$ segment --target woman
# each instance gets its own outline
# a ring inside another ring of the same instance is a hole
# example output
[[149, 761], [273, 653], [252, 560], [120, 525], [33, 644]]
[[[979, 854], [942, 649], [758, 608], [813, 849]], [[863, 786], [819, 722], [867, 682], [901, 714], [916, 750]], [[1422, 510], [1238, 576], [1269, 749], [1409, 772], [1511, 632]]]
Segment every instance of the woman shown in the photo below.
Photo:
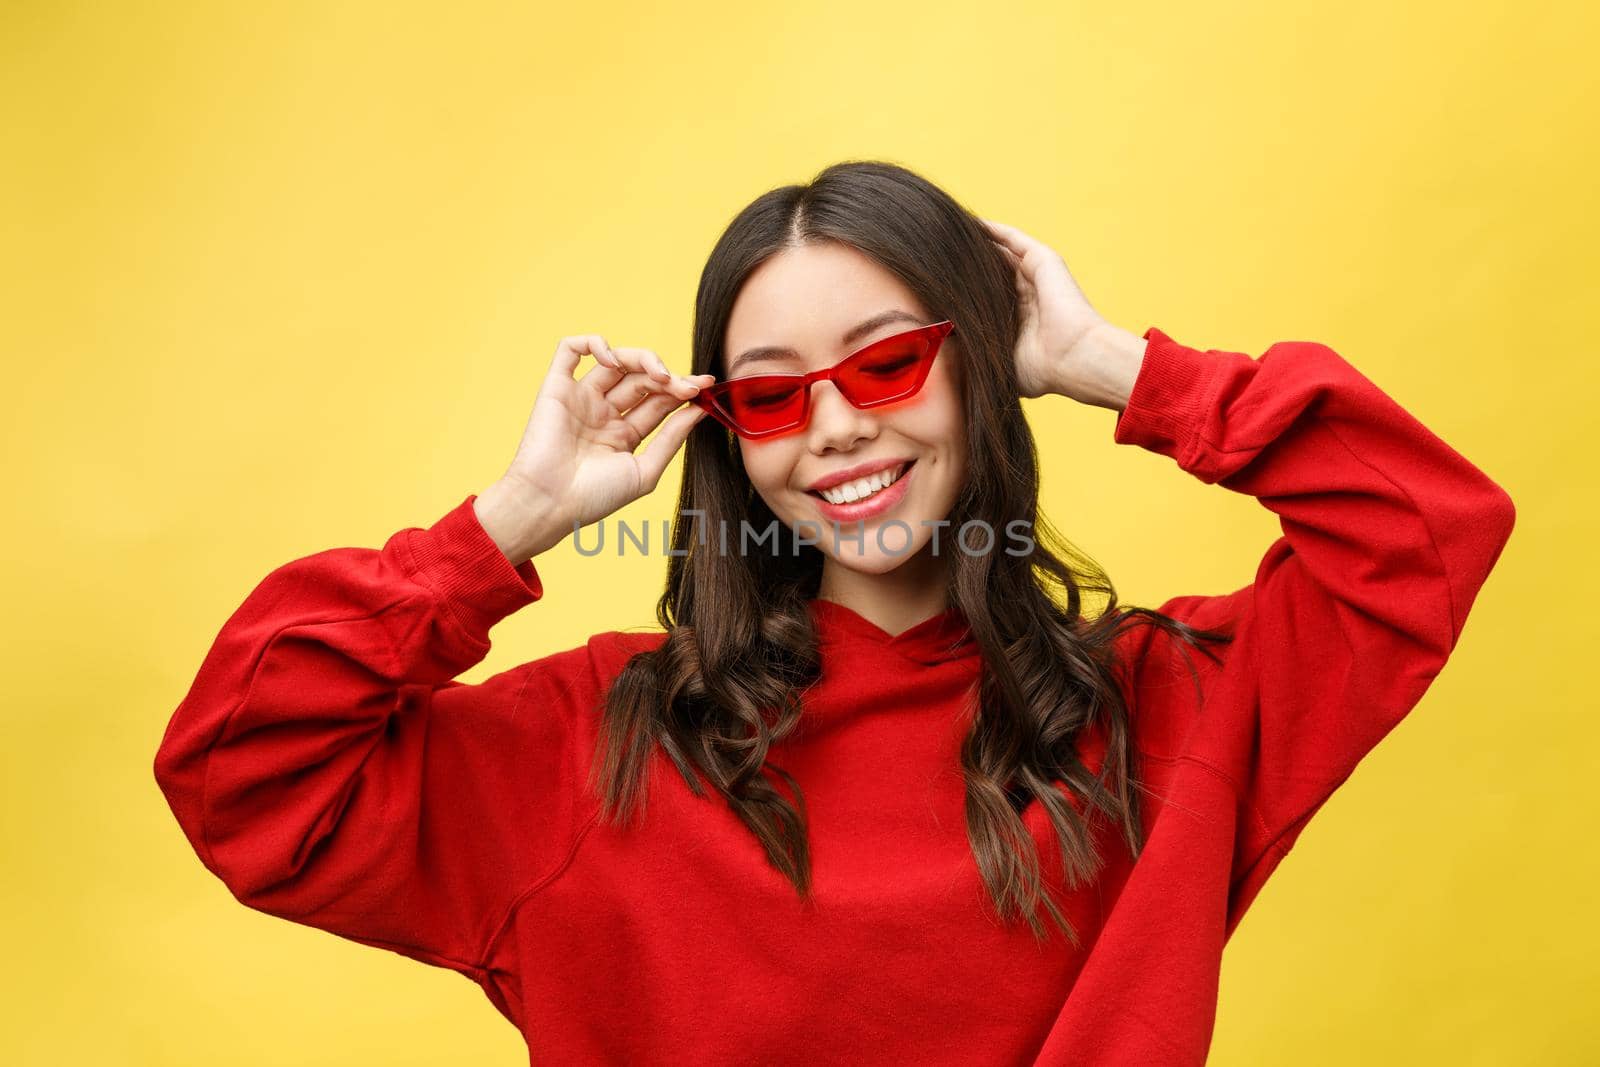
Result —
[[[1325, 345], [1281, 341], [1259, 356], [1186, 347], [1153, 327], [1137, 338], [1092, 310], [1057, 253], [1013, 227], [979, 220], [921, 177], [886, 163], [848, 162], [759, 198], [735, 218], [713, 251], [697, 292], [692, 375], [673, 375], [655, 352], [586, 335], [562, 341], [506, 474], [426, 527], [401, 529], [380, 549], [332, 548], [273, 571], [225, 624], [156, 754], [156, 777], [202, 861], [248, 906], [467, 974], [525, 1035], [533, 1061], [642, 1063], [1201, 1064], [1211, 1037], [1222, 945], [1309, 818], [1421, 696], [1446, 660], [1515, 519], [1509, 496]], [[1037, 509], [1038, 459], [1018, 399], [1053, 394], [1118, 412], [1112, 438], [1169, 457], [1188, 475], [1255, 497], [1282, 520], [1251, 584], [1226, 596], [1178, 596], [1155, 611], [1123, 607], [1089, 560], [1068, 561]], [[613, 511], [650, 491], [685, 442], [684, 474], [658, 633], [609, 632], [470, 686], [452, 680], [486, 655], [492, 625], [543, 595], [535, 559], [577, 528], [591, 553]], [[1092, 619], [1083, 594], [1108, 598]]]

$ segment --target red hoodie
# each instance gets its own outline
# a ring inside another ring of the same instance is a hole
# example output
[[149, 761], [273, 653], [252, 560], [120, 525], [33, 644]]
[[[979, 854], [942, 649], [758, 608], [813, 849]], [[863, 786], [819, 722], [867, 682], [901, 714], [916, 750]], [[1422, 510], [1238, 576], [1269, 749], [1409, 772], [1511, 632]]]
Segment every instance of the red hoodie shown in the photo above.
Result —
[[[156, 752], [155, 777], [200, 859], [244, 905], [468, 975], [526, 1038], [532, 1063], [1181, 1065], [1203, 1063], [1212, 1034], [1223, 944], [1318, 807], [1423, 695], [1455, 646], [1475, 596], [1508, 539], [1516, 515], [1508, 494], [1325, 345], [1282, 341], [1260, 356], [1190, 349], [1152, 327], [1143, 363], [1113, 438], [1169, 457], [1193, 477], [1253, 496], [1279, 516], [1284, 535], [1268, 547], [1252, 584], [1228, 595], [1175, 597], [1159, 610], [1195, 625], [1233, 630], [1220, 665], [1143, 624], [1119, 638], [1145, 804], [1146, 850], [1135, 864], [1116, 835], [1101, 828], [1102, 875], [1091, 888], [1062, 893], [1059, 846], [1039, 803], [1024, 812], [1048, 884], [1082, 938], [1075, 949], [1055, 930], [1047, 944], [993, 916], [967, 840], [959, 752], [982, 659], [955, 608], [893, 636], [841, 604], [813, 600], [824, 666], [796, 734], [774, 746], [770, 758], [797, 778], [807, 805], [816, 899], [807, 907], [715, 791], [697, 798], [658, 750], [644, 823], [625, 830], [601, 822], [587, 781], [605, 688], [631, 654], [660, 644], [661, 632], [611, 632], [468, 686], [452, 680], [485, 658], [493, 624], [543, 595], [532, 561], [514, 568], [477, 521], [470, 496], [429, 527], [400, 529], [380, 548], [332, 548], [273, 570], [225, 623]], [[1088, 735], [1079, 744], [1088, 768], [1098, 771], [1104, 744]]]

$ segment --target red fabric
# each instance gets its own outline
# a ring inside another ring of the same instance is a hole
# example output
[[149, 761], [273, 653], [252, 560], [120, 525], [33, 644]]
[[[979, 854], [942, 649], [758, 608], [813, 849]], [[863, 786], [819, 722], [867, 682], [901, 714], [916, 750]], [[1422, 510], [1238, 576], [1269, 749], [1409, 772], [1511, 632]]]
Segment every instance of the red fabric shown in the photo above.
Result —
[[[770, 754], [801, 783], [809, 812], [816, 900], [805, 908], [744, 826], [713, 794], [697, 799], [659, 753], [644, 824], [626, 830], [599, 823], [587, 780], [603, 691], [631, 653], [657, 645], [662, 634], [611, 632], [468, 686], [452, 680], [485, 657], [493, 624], [543, 595], [533, 564], [513, 568], [476, 521], [470, 496], [429, 527], [401, 529], [380, 548], [332, 548], [273, 570], [226, 622], [170, 723], [155, 759], [155, 776], [200, 859], [247, 906], [467, 974], [527, 1038], [532, 1063], [1202, 1064], [1211, 1038], [1222, 946], [1317, 808], [1423, 695], [1455, 646], [1475, 596], [1508, 539], [1516, 515], [1509, 495], [1323, 344], [1278, 342], [1260, 356], [1191, 349], [1151, 328], [1144, 361], [1113, 438], [1168, 457], [1192, 476], [1256, 498], [1282, 520], [1251, 584], [1226, 596], [1178, 596], [1160, 610], [1198, 626], [1235, 630], [1220, 667], [1196, 651], [1197, 687], [1174, 640], [1140, 625], [1124, 636], [1125, 677], [1145, 782], [1148, 848], [1135, 865], [1114, 835], [1102, 833], [1103, 876], [1063, 900], [1082, 945], [1001, 926], [991, 915], [966, 836], [959, 748], [981, 662], [960, 613], [951, 610], [893, 637], [845, 606], [815, 600], [825, 675], [806, 700], [802, 730]], [[1039, 804], [1024, 813], [1053, 889], [1060, 853]], [[1084, 739], [1085, 761], [1099, 768], [1095, 739]]]

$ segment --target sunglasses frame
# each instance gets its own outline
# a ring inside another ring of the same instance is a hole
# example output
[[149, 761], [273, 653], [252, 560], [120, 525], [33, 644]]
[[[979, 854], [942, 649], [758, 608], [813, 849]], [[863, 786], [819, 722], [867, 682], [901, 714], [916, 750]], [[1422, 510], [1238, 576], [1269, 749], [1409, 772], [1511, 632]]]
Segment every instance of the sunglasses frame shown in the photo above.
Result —
[[[858, 349], [829, 367], [806, 373], [780, 373], [751, 375], [716, 383], [699, 391], [689, 402], [704, 409], [733, 433], [750, 440], [761, 440], [804, 429], [809, 423], [812, 414], [811, 385], [819, 381], [835, 381], [841, 367], [872, 353], [881, 346], [902, 341], [911, 336], [928, 335], [930, 339], [928, 354], [921, 359], [916, 380], [911, 387], [893, 396], [863, 404], [855, 404], [841, 388], [841, 393], [849, 403], [860, 409], [878, 407], [909, 398], [919, 392], [925, 383], [934, 361], [943, 347], [943, 343], [956, 328], [952, 320], [943, 320], [884, 337]], [[752, 432], [738, 425], [731, 412], [724, 408], [720, 398], [739, 383], [770, 382], [780, 380], [798, 385], [802, 391], [802, 408], [798, 422], [771, 430]]]

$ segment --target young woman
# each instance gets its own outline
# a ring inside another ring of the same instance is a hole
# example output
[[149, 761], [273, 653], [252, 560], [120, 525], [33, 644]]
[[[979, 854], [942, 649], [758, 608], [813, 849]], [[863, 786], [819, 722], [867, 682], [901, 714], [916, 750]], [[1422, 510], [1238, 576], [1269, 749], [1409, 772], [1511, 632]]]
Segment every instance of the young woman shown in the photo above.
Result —
[[[1448, 657], [1515, 520], [1508, 494], [1324, 344], [1281, 341], [1259, 356], [1187, 347], [1153, 327], [1138, 338], [1096, 314], [1055, 252], [1013, 227], [977, 219], [921, 177], [882, 162], [848, 162], [760, 197], [735, 218], [711, 254], [696, 296], [692, 375], [674, 375], [655, 352], [584, 335], [561, 341], [508, 471], [428, 526], [400, 529], [381, 549], [333, 548], [269, 573], [223, 628], [156, 753], [155, 776], [200, 858], [245, 905], [468, 975], [525, 1035], [534, 1063], [1200, 1064], [1210, 1043], [1222, 946], [1313, 813], [1422, 696]], [[1037, 510], [1038, 456], [1018, 398], [1053, 395], [1118, 412], [1112, 438], [1167, 457], [1189, 476], [1255, 497], [1282, 520], [1251, 584], [1228, 595], [1174, 597], [1157, 610], [1120, 607], [1105, 575], [1067, 552]], [[681, 445], [685, 467], [658, 633], [609, 632], [470, 686], [452, 680], [486, 656], [492, 625], [543, 595], [535, 559], [576, 529], [590, 552], [615, 510], [653, 489]]]

